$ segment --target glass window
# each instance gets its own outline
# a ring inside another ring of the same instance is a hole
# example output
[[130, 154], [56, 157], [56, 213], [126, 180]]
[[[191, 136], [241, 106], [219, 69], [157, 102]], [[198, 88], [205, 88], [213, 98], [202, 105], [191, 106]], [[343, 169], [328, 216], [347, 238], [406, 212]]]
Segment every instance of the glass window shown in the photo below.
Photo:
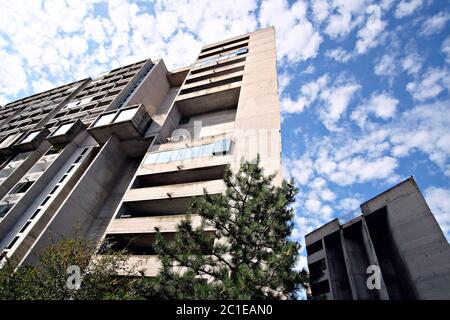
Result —
[[54, 132], [52, 136], [56, 136], [65, 134], [70, 128], [71, 126], [72, 128], [73, 123], [67, 123], [69, 124], [65, 124], [61, 126]]
[[217, 141], [214, 144], [214, 149], [213, 154], [216, 155], [222, 155], [228, 153], [230, 149], [231, 144], [231, 140], [229, 139], [225, 139]]
[[190, 156], [185, 158], [187, 159], [194, 158], [197, 158], [201, 156], [202, 148], [202, 146], [197, 146], [196, 147], [188, 148], [187, 150], [187, 154]]
[[205, 145], [202, 145], [201, 148], [201, 156], [211, 156], [213, 154], [214, 148], [214, 144], [209, 144]]
[[157, 161], [156, 159], [156, 163], [162, 163], [169, 162], [173, 151], [167, 151], [163, 152], [160, 152]]
[[159, 153], [149, 153], [148, 155], [147, 153], [145, 160], [144, 159], [144, 164], [151, 164], [155, 163], [158, 157]]
[[241, 48], [237, 50], [236, 53], [237, 55], [244, 54], [248, 52], [248, 48]]
[[3, 203], [1, 204], [0, 205], [0, 218], [3, 218], [11, 208], [13, 206], [10, 204]]
[[32, 181], [27, 181], [29, 182], [22, 182], [18, 184], [12, 189], [10, 193], [12, 194], [17, 193], [24, 193], [30, 188], [33, 183]]
[[76, 106], [79, 102], [80, 101], [74, 101], [69, 103], [63, 108], [65, 109], [69, 109]]
[[27, 135], [20, 143], [27, 143], [32, 141], [39, 133], [39, 131], [34, 131], [36, 132], [32, 132]]
[[93, 98], [93, 96], [91, 96], [89, 97], [84, 98], [80, 101], [79, 105], [81, 106], [86, 104], [90, 102]]
[[121, 111], [120, 112], [116, 119], [114, 121], [115, 123], [125, 121], [131, 120], [136, 113], [136, 112], [138, 108], [136, 107], [137, 108], [133, 108]]
[[115, 115], [115, 113], [110, 113], [112, 114], [108, 114], [100, 116], [96, 123], [95, 122], [94, 127], [96, 127], [105, 125], [110, 124], [113, 119]]
[[170, 161], [176, 161], [185, 159], [185, 154], [186, 156], [187, 149], [176, 149], [178, 150], [174, 150], [170, 159]]
[[9, 146], [13, 141], [13, 140], [17, 138], [20, 133], [16, 133], [14, 134], [9, 135], [1, 142], [0, 147], [1, 148], [5, 148]]

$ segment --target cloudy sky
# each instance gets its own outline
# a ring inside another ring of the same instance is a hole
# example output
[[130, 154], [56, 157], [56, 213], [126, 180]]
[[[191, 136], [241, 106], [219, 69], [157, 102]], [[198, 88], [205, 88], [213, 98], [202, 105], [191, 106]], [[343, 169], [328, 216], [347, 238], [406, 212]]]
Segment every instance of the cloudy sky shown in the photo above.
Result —
[[335, 217], [347, 216], [361, 203], [408, 177], [413, 175], [447, 236], [450, 240], [450, 69], [449, 2], [442, 0], [386, 0], [377, 2], [366, 0], [341, 0], [287, 1], [283, 0], [195, 1], [180, 0], [127, 2], [123, 1], [16, 1], [0, 1], [3, 14], [0, 25], [0, 105], [73, 80], [95, 75], [112, 68], [142, 59], [163, 57], [169, 68], [187, 65], [194, 61], [202, 45], [271, 25], [276, 27], [280, 97], [282, 108], [282, 132], [285, 173], [296, 178], [300, 191], [298, 199], [294, 237], [303, 241], [303, 235]]

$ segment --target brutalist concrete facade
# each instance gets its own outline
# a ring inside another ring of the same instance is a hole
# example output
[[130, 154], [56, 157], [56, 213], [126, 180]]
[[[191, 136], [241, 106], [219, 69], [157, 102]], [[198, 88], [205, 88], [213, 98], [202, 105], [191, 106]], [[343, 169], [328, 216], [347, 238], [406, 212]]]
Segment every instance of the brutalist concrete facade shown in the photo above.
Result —
[[[163, 60], [155, 61], [147, 60], [113, 70], [94, 79], [86, 79], [8, 104], [0, 109], [0, 253], [1, 265], [7, 258], [16, 260], [21, 264], [35, 263], [39, 253], [53, 241], [77, 235], [96, 241], [100, 246], [112, 244], [112, 250], [128, 249], [130, 266], [136, 266], [147, 276], [155, 276], [159, 265], [152, 248], [156, 226], [169, 238], [175, 233], [177, 223], [184, 217], [190, 198], [202, 195], [205, 187], [211, 194], [224, 192], [222, 176], [227, 163], [234, 170], [238, 168], [241, 160], [253, 160], [258, 152], [267, 173], [277, 172], [276, 183], [281, 183], [281, 160], [280, 115], [277, 84], [275, 32], [272, 27], [203, 47], [196, 61], [191, 66], [171, 71], [166, 70]], [[193, 216], [194, 223], [198, 223], [199, 217]]]
[[[310, 279], [312, 299], [358, 300], [423, 299], [450, 299], [450, 246], [421, 193], [414, 179], [411, 177], [361, 205], [361, 215], [341, 224], [337, 218], [305, 236]], [[377, 272], [372, 269], [367, 270], [369, 266], [378, 266], [380, 271], [379, 288], [373, 287], [372, 276]]]

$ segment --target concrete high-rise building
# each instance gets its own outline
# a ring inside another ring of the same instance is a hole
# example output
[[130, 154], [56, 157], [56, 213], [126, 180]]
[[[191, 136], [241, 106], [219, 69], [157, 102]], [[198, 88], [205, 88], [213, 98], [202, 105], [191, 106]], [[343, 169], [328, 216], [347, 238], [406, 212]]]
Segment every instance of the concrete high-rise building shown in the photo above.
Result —
[[[147, 276], [155, 275], [159, 265], [153, 250], [155, 226], [168, 238], [173, 236], [177, 224], [184, 216], [190, 199], [203, 194], [204, 187], [211, 194], [224, 192], [225, 187], [221, 179], [227, 163], [235, 171], [242, 160], [253, 160], [259, 152], [266, 173], [278, 172], [275, 183], [281, 182], [281, 158], [280, 115], [277, 84], [275, 33], [272, 27], [202, 47], [197, 59], [191, 66], [169, 71], [162, 60], [155, 61], [147, 60], [116, 69], [92, 79], [85, 79], [10, 103], [0, 109], [0, 263], [4, 263], [7, 257], [24, 264], [35, 263], [39, 253], [53, 241], [76, 235], [102, 243], [111, 243], [113, 250], [127, 248], [129, 264], [137, 266]], [[194, 223], [198, 222], [199, 216], [193, 216]]]
[[366, 202], [360, 206], [362, 215], [341, 223], [335, 219], [305, 236], [310, 279], [312, 299], [339, 299], [358, 300], [379, 299], [383, 300], [396, 299], [450, 299], [450, 246], [414, 180], [411, 176], [406, 180]]

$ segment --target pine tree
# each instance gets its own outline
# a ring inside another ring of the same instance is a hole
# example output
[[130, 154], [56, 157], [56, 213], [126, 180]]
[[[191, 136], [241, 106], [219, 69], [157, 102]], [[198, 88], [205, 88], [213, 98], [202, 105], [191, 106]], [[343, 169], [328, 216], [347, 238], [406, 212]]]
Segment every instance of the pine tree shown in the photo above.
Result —
[[[273, 181], [275, 175], [264, 176], [259, 157], [255, 161], [242, 163], [238, 172], [234, 176], [228, 166], [225, 171], [224, 180], [227, 189], [224, 194], [210, 195], [205, 191], [204, 196], [193, 199], [189, 207], [187, 216], [178, 226], [175, 238], [169, 241], [157, 230], [155, 249], [161, 261], [161, 270], [157, 277], [138, 288], [144, 297], [156, 299], [274, 299], [295, 298], [299, 289], [307, 285], [307, 272], [293, 270], [301, 246], [289, 238], [293, 227], [294, 212], [290, 206], [294, 201], [297, 190], [292, 182], [283, 181], [281, 186], [274, 186]], [[201, 224], [194, 228], [191, 217], [197, 213], [201, 218]], [[215, 228], [215, 233], [204, 232]]]

